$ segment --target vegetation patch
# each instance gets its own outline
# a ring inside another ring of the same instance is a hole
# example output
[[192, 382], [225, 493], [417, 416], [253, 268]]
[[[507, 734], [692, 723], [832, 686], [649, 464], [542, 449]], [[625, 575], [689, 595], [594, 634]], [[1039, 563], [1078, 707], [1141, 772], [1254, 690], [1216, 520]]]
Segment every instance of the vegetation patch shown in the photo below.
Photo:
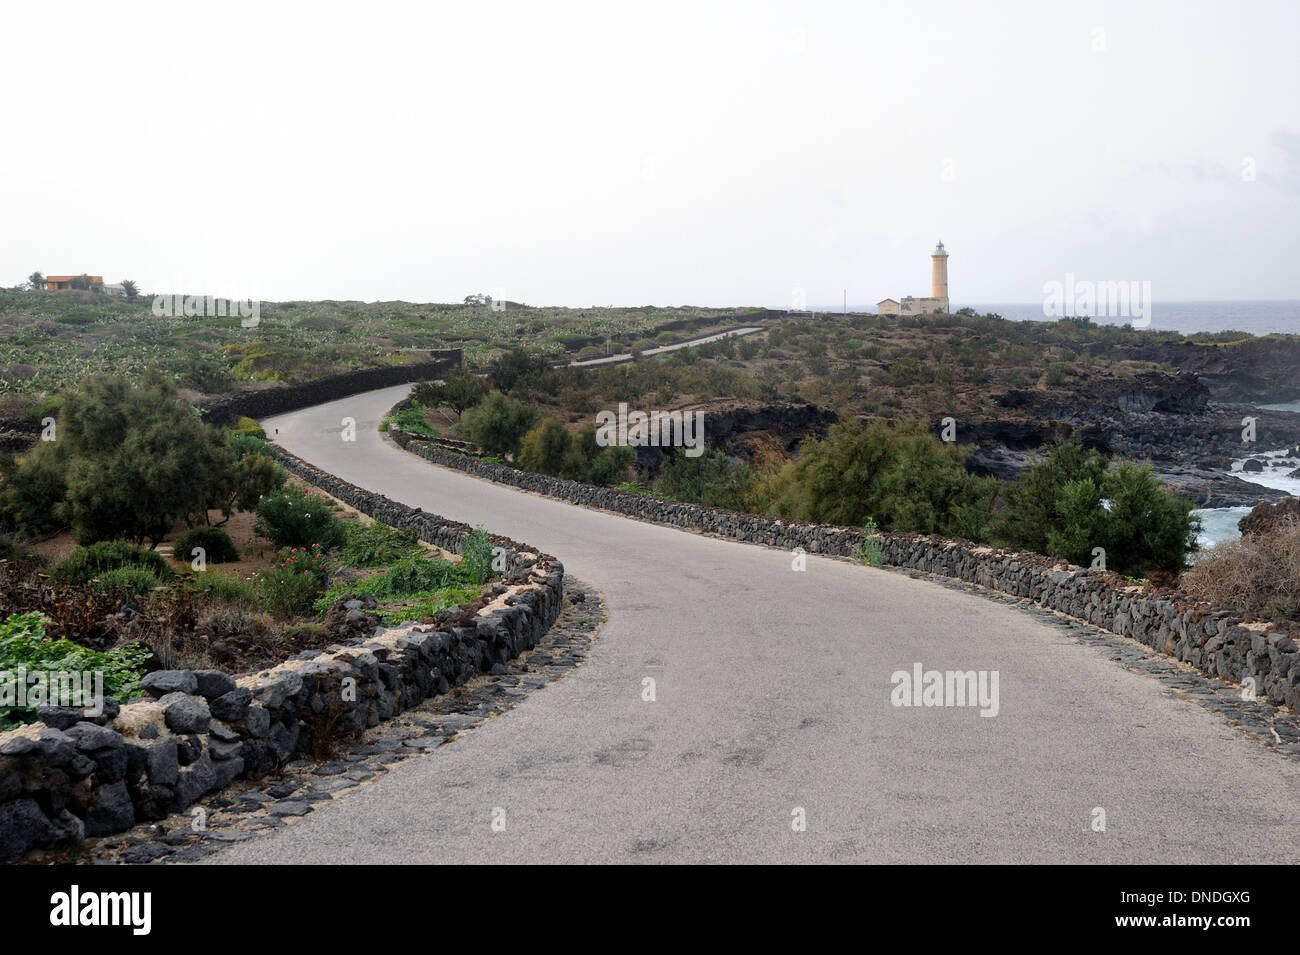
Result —
[[[107, 652], [99, 652], [64, 639], [48, 639], [46, 635], [47, 619], [38, 612], [10, 614], [6, 619], [0, 619], [0, 671], [14, 672], [21, 668], [31, 673], [79, 674], [88, 672], [102, 674], [102, 690], [105, 697], [123, 704], [138, 694], [145, 664], [150, 655], [149, 649], [136, 644], [129, 644]], [[0, 705], [0, 730], [11, 729], [20, 724], [35, 721], [37, 704], [20, 707], [10, 704]], [[74, 690], [70, 703], [77, 706], [89, 705], [92, 701], [84, 697], [84, 683], [77, 679], [67, 684]], [[92, 684], [90, 697], [100, 688]]]

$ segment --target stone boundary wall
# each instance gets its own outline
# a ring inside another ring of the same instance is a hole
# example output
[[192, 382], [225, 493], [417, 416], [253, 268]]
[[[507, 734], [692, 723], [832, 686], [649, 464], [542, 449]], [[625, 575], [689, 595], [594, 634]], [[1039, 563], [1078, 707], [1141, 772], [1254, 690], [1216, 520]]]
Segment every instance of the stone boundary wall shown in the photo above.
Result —
[[[1042, 555], [1004, 550], [965, 541], [902, 533], [879, 534], [883, 565], [918, 570], [964, 581], [1022, 598], [1140, 642], [1214, 676], [1239, 684], [1252, 679], [1257, 697], [1300, 712], [1300, 654], [1295, 639], [1274, 625], [1248, 621], [1245, 614], [1199, 601], [1183, 593], [1158, 594], [1117, 574], [1098, 573]], [[865, 539], [864, 529], [783, 520], [678, 502], [538, 474], [442, 450], [393, 428], [389, 435], [403, 448], [432, 462], [497, 482], [574, 503], [665, 525], [709, 533], [744, 542], [837, 557], [860, 557]]]
[[[428, 352], [436, 357], [426, 362], [361, 369], [293, 385], [223, 394], [200, 406], [202, 419], [213, 424], [223, 424], [242, 416], [260, 419], [374, 390], [431, 379], [462, 364], [462, 349], [441, 349]], [[12, 419], [0, 420], [0, 452], [22, 453], [36, 444], [42, 430], [40, 424]]]
[[[405, 624], [319, 651], [306, 651], [266, 671], [236, 678], [217, 670], [165, 670], [145, 675], [145, 696], [121, 706], [109, 700], [100, 716], [62, 707], [40, 707], [42, 721], [0, 734], [0, 865], [16, 862], [31, 848], [75, 843], [83, 838], [122, 831], [142, 821], [162, 819], [240, 778], [257, 778], [296, 757], [311, 752], [322, 737], [364, 729], [464, 682], [536, 646], [560, 614], [565, 576], [560, 561], [510, 539], [493, 535], [493, 544], [504, 549], [504, 579], [479, 605], [462, 614], [441, 613], [433, 625]], [[471, 528], [367, 492], [276, 448], [277, 457], [288, 470], [355, 508], [390, 525], [415, 528], [420, 539], [455, 553]]]
[[426, 362], [361, 369], [289, 386], [227, 394], [201, 407], [203, 419], [211, 423], [220, 424], [241, 416], [259, 419], [324, 403], [368, 391], [430, 379], [461, 364], [462, 349], [430, 350], [436, 358]]

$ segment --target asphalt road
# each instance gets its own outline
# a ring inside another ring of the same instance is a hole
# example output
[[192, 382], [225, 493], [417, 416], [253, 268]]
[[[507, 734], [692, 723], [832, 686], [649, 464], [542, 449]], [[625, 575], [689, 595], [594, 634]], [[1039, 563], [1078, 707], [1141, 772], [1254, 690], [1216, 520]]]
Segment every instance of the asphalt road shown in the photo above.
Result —
[[[763, 327], [742, 327], [712, 334], [674, 344], [645, 349], [642, 354], [648, 357], [709, 343], [731, 337], [737, 338], [763, 331]], [[593, 359], [569, 362], [571, 366], [578, 367], [597, 366], [627, 361], [633, 357], [630, 352]]]
[[[492, 862], [1295, 862], [1300, 854], [1300, 768], [1249, 739], [1217, 716], [1017, 608], [888, 571], [810, 556], [805, 573], [794, 572], [785, 552], [712, 539], [576, 507], [441, 469], [386, 444], [373, 427], [406, 390], [394, 387], [272, 419], [279, 443], [324, 469], [401, 501], [537, 545], [560, 558], [571, 573], [604, 591], [610, 617], [585, 666], [468, 734], [318, 809], [289, 828], [214, 855], [213, 862], [341, 863]], [[999, 712], [989, 719], [970, 707], [891, 706], [891, 674], [919, 662], [927, 669], [999, 671]], [[358, 419], [356, 443], [339, 439], [344, 415]], [[1095, 806], [1106, 812], [1106, 832], [1090, 830]], [[656, 701], [641, 699], [645, 677], [656, 680]], [[806, 832], [792, 829], [796, 807], [804, 810]], [[505, 810], [505, 831], [491, 827], [496, 808]]]

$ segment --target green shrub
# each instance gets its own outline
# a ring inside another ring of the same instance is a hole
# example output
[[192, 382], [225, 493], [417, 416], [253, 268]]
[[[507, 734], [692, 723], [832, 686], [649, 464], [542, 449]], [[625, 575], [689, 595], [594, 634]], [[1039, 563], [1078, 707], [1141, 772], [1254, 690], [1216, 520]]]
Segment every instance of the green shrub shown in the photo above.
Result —
[[56, 531], [65, 524], [64, 502], [67, 492], [62, 456], [54, 443], [41, 442], [23, 457], [7, 461], [0, 482], [0, 518], [28, 537], [39, 537]]
[[549, 370], [549, 363], [545, 356], [536, 350], [515, 347], [501, 355], [493, 365], [489, 374], [490, 383], [501, 392], [508, 393], [517, 388], [526, 388], [537, 384]]
[[1179, 571], [1185, 567], [1188, 552], [1194, 548], [1199, 521], [1191, 512], [1193, 505], [1174, 496], [1157, 480], [1150, 466], [1125, 462], [1110, 470], [1105, 455], [1073, 443], [1054, 445], [1047, 457], [1022, 474], [1007, 492], [1003, 506], [993, 522], [993, 538], [1000, 544], [1064, 558], [1079, 566], [1092, 566], [1095, 548], [1105, 549], [1106, 569], [1127, 575], [1144, 575], [1152, 569]]
[[323, 626], [317, 623], [305, 622], [285, 626], [280, 629], [281, 636], [290, 640], [299, 640], [306, 638], [319, 641], [323, 644], [328, 641], [329, 633]]
[[865, 426], [853, 419], [832, 425], [825, 440], [811, 439], [804, 441], [799, 459], [761, 478], [749, 496], [750, 507], [774, 516], [841, 525], [862, 525], [874, 518], [883, 529], [959, 536], [981, 540], [979, 516], [986, 513], [997, 482], [972, 476], [964, 468], [966, 452], [931, 435], [924, 421], [901, 422], [896, 428], [877, 420]]
[[91, 586], [103, 591], [114, 591], [134, 595], [144, 594], [161, 585], [162, 582], [154, 571], [146, 567], [138, 566], [122, 566], [99, 574]]
[[362, 568], [387, 567], [400, 560], [422, 551], [414, 528], [395, 529], [377, 521], [368, 525], [357, 521], [348, 521], [344, 523], [346, 538], [342, 559], [345, 565]]
[[259, 572], [256, 578], [261, 604], [264, 609], [280, 617], [290, 617], [308, 612], [323, 588], [328, 571], [327, 563], [320, 547], [314, 546], [280, 549], [276, 563], [267, 569]]
[[615, 487], [616, 490], [644, 495], [646, 496], [663, 498], [664, 495], [647, 487], [641, 481], [625, 481], [618, 483]]
[[401, 430], [418, 437], [431, 438], [438, 438], [441, 432], [429, 424], [426, 415], [426, 410], [418, 404], [414, 404], [383, 420], [385, 425], [396, 424]]
[[473, 584], [481, 584], [493, 575], [493, 555], [494, 547], [485, 529], [480, 525], [462, 539], [460, 551], [462, 559], [460, 566], [463, 577]]
[[215, 602], [244, 605], [250, 607], [258, 604], [260, 595], [256, 582], [218, 572], [205, 572], [192, 575], [191, 580], [197, 591]]
[[425, 382], [416, 385], [412, 391], [412, 398], [417, 402], [430, 408], [450, 407], [459, 414], [481, 401], [488, 391], [488, 383], [473, 373], [462, 364], [443, 375], [441, 382]]
[[171, 571], [163, 557], [156, 552], [126, 541], [103, 541], [86, 546], [78, 547], [57, 566], [55, 573], [56, 578], [69, 583], [84, 584], [111, 571], [125, 567], [135, 567], [144, 568], [160, 581], [166, 581], [171, 575]]
[[[23, 666], [28, 672], [49, 671], [69, 673], [102, 672], [104, 696], [124, 703], [139, 693], [144, 664], [152, 653], [146, 648], [134, 643], [105, 652], [92, 650], [66, 639], [48, 640], [45, 631], [48, 621], [39, 613], [12, 614], [0, 622], [0, 671], [14, 671]], [[36, 719], [35, 707], [0, 706], [0, 731]], [[78, 696], [67, 702], [85, 706], [91, 702]]]
[[315, 544], [326, 550], [345, 543], [346, 535], [342, 524], [330, 509], [325, 500], [295, 487], [287, 487], [282, 490], [262, 497], [256, 508], [257, 519], [253, 531], [271, 540], [277, 547], [307, 547]]
[[725, 454], [719, 451], [710, 451], [697, 457], [688, 457], [684, 453], [674, 454], [663, 467], [654, 489], [661, 495], [670, 499], [742, 511], [755, 483], [755, 474], [744, 462], [734, 462]]
[[264, 430], [256, 420], [245, 416], [240, 416], [235, 423], [229, 427], [229, 431], [234, 434], [249, 435], [265, 440], [266, 436]]
[[874, 567], [880, 567], [883, 562], [883, 543], [879, 533], [879, 529], [874, 519], [868, 518], [864, 523], [863, 529], [864, 537], [858, 557], [865, 563]]
[[537, 411], [530, 406], [494, 391], [474, 407], [466, 410], [457, 426], [457, 432], [463, 438], [475, 444], [488, 454], [517, 454], [523, 437], [533, 426], [537, 418]]
[[63, 324], [81, 326], [92, 324], [100, 318], [100, 314], [87, 308], [76, 307], [56, 316], [55, 321]]
[[449, 587], [436, 592], [412, 594], [399, 607], [379, 610], [379, 618], [386, 626], [393, 626], [409, 620], [421, 620], [454, 606], [463, 606], [477, 601], [482, 595], [481, 589], [477, 587], [457, 588]]
[[621, 476], [635, 459], [635, 450], [625, 446], [602, 447], [597, 443], [595, 425], [591, 423], [576, 433], [555, 418], [549, 416], [522, 438], [517, 464], [521, 468], [566, 479], [608, 486]]
[[219, 528], [208, 526], [198, 526], [188, 530], [177, 539], [173, 546], [173, 554], [179, 559], [190, 561], [195, 548], [203, 548], [207, 563], [222, 563], [238, 561], [239, 555], [229, 535]]
[[273, 457], [271, 445], [263, 436], [248, 431], [231, 431], [226, 434], [226, 444], [239, 458], [248, 455], [261, 455], [267, 457]]
[[443, 559], [431, 559], [413, 556], [398, 561], [384, 574], [372, 579], [368, 591], [378, 598], [387, 599], [406, 597], [416, 593], [437, 590], [461, 579], [463, 575], [457, 565]]
[[417, 595], [435, 593], [452, 586], [463, 586], [473, 582], [464, 563], [457, 564], [438, 558], [431, 559], [418, 556], [408, 556], [393, 563], [388, 571], [353, 583], [341, 582], [335, 584], [314, 602], [314, 610], [323, 615], [336, 600], [365, 593], [385, 602], [411, 599]]
[[573, 445], [572, 434], [558, 419], [548, 416], [543, 422], [529, 431], [521, 441], [518, 463], [520, 467], [535, 472], [560, 477], [567, 466]]
[[231, 472], [230, 484], [227, 489], [230, 495], [222, 509], [228, 515], [232, 508], [244, 511], [255, 510], [262, 498], [285, 487], [288, 477], [287, 472], [269, 456], [258, 454], [245, 454], [235, 464]]
[[[218, 430], [201, 422], [194, 408], [178, 397], [174, 385], [158, 373], [148, 372], [137, 381], [118, 378], [94, 379], [65, 401], [58, 423], [58, 438], [51, 452], [34, 451], [33, 459], [50, 453], [60, 468], [67, 491], [58, 516], [73, 526], [79, 543], [121, 539], [159, 543], [179, 518], [201, 512], [216, 488], [226, 481], [234, 459]], [[19, 468], [31, 463], [25, 458]]]

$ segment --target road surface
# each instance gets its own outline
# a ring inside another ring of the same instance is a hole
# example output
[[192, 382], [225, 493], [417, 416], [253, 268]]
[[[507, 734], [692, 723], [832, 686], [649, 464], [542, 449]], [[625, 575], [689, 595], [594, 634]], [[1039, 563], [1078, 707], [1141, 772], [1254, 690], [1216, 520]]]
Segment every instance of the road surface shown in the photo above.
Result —
[[[406, 503], [538, 545], [606, 595], [609, 619], [584, 666], [454, 742], [404, 764], [364, 787], [323, 805], [291, 827], [218, 852], [213, 862], [343, 863], [590, 862], [1295, 862], [1300, 854], [1300, 770], [1232, 727], [1226, 721], [1017, 608], [885, 570], [811, 556], [800, 574], [783, 551], [723, 541], [580, 508], [442, 469], [387, 444], [374, 429], [382, 414], [406, 392], [405, 385], [296, 412], [265, 422], [281, 445], [335, 474]], [[999, 713], [987, 719], [970, 707], [891, 706], [891, 674], [920, 662], [926, 669], [999, 671]], [[339, 440], [344, 415], [359, 421], [355, 443]], [[1091, 831], [1095, 808], [1105, 809], [1106, 832]], [[642, 701], [644, 678], [655, 680], [656, 701]], [[492, 830], [493, 809], [505, 810], [505, 831]], [[807, 830], [794, 831], [799, 809]]]
[[[731, 337], [741, 337], [763, 331], [762, 326], [731, 329], [682, 342], [643, 350], [642, 355], [647, 357], [705, 344]], [[596, 366], [629, 361], [632, 357], [630, 352], [593, 359], [569, 362], [571, 367], [583, 367]]]

